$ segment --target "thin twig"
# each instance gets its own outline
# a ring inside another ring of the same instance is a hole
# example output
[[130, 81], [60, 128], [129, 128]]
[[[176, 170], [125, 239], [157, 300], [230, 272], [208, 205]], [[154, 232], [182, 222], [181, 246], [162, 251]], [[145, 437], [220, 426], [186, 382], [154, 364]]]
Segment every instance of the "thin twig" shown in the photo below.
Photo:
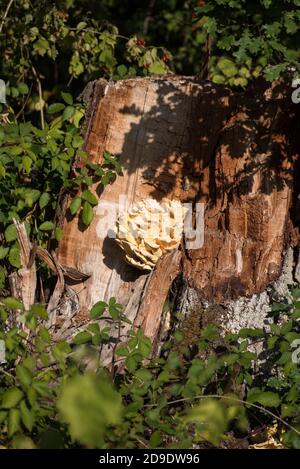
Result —
[[56, 309], [57, 309], [66, 303], [72, 298], [75, 296], [77, 296], [83, 291], [87, 288], [86, 287], [85, 285], [82, 289], [77, 292], [73, 292], [73, 294], [72, 294], [67, 298], [60, 301], [57, 307], [50, 310], [49, 312], [51, 312], [55, 310]]
[[0, 372], [7, 376], [9, 378], [13, 380], [14, 381], [16, 381], [16, 378], [8, 372], [2, 368], [0, 366]]
[[[96, 35], [102, 35], [103, 33], [102, 31], [98, 31], [91, 28], [83, 28], [78, 31], [77, 28], [69, 28], [70, 31], [85, 32], [90, 32]], [[118, 34], [116, 34], [115, 37], [128, 41], [131, 38]]]
[[137, 441], [143, 446], [147, 449], [149, 449], [149, 445], [148, 447], [141, 439], [137, 438]]
[[[265, 413], [279, 421], [285, 426], [296, 433], [300, 436], [300, 431], [294, 427], [272, 412], [260, 406], [253, 403], [247, 402], [237, 398], [232, 397], [212, 394], [213, 395], [201, 395], [193, 397], [182, 398], [177, 400], [171, 401], [166, 403], [166, 405], [171, 405], [197, 399], [214, 398], [229, 400], [241, 403], [248, 406], [255, 408]], [[142, 407], [153, 407], [157, 406], [157, 404], [147, 404]]]
[[6, 19], [8, 15], [10, 9], [12, 5], [14, 0], [10, 0], [8, 4], [3, 17], [0, 25], [0, 34], [2, 33], [3, 27]]
[[157, 0], [150, 0], [150, 1], [146, 15], [143, 25], [143, 34], [146, 35], [147, 35], [149, 28], [150, 21], [152, 20], [152, 13], [155, 5], [155, 1]]
[[40, 79], [34, 67], [35, 66], [32, 66], [32, 70], [37, 82], [38, 87], [39, 99], [40, 108], [41, 122], [41, 126], [44, 131], [45, 125], [45, 123], [43, 105], [42, 88]]
[[[99, 31], [89, 28], [85, 28], [81, 29], [77, 32], [90, 32], [96, 35], [99, 35], [104, 34], [100, 31]], [[132, 38], [128, 37], [127, 37], [123, 35], [117, 34], [116, 33], [115, 37], [121, 39], [128, 41]], [[143, 48], [144, 50], [152, 49], [153, 46], [148, 46], [144, 45]], [[164, 50], [164, 47], [162, 46], [157, 46], [156, 49], [159, 50]], [[77, 28], [69, 28], [70, 31], [77, 31]]]
[[20, 117], [24, 110], [26, 106], [31, 95], [32, 88], [32, 84], [31, 84], [28, 94], [22, 106], [22, 107], [19, 111], [15, 117], [16, 121]]

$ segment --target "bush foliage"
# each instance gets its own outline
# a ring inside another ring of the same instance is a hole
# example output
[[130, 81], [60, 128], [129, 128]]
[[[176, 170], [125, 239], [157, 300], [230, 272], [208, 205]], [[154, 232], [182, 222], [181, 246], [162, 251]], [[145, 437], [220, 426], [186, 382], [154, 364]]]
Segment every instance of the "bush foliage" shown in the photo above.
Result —
[[[264, 330], [245, 330], [224, 337], [221, 345], [217, 343], [218, 333], [213, 325], [201, 331], [195, 345], [186, 345], [180, 332], [176, 332], [172, 341], [166, 343], [160, 357], [151, 359], [151, 343], [141, 330], [130, 329], [128, 338], [115, 349], [115, 363], [125, 363], [113, 374], [104, 369], [98, 359], [99, 349], [108, 337], [108, 329], [99, 327], [99, 319], [105, 314], [120, 327], [127, 319], [122, 316], [122, 307], [112, 298], [109, 303], [99, 302], [91, 309], [89, 325], [77, 333], [72, 342], [54, 341], [48, 330], [45, 305], [35, 304], [27, 312], [19, 300], [9, 296], [8, 275], [20, 268], [20, 255], [14, 220], [24, 221], [30, 239], [40, 247], [55, 247], [63, 235], [59, 225], [60, 203], [65, 194], [72, 198], [68, 215], [79, 215], [84, 226], [90, 225], [96, 200], [90, 189], [92, 184], [109, 185], [122, 170], [116, 156], [105, 152], [102, 166], [89, 163], [82, 148], [83, 138], [81, 129], [86, 106], [75, 99], [89, 81], [101, 77], [118, 80], [132, 77], [174, 73], [198, 74], [203, 78], [241, 90], [261, 75], [270, 81], [288, 71], [299, 72], [300, 1], [247, 0], [162, 0], [158, 2], [119, 0], [60, 0], [56, 2], [41, 0], [8, 0], [0, 4], [0, 78], [6, 82], [6, 103], [0, 103], [0, 343], [5, 359], [0, 366], [0, 444], [6, 448], [60, 448], [87, 447], [106, 448], [223, 447], [268, 441], [271, 429], [277, 444], [300, 449], [300, 376], [293, 346], [299, 342], [300, 292], [294, 289], [294, 304], [274, 304], [271, 313], [275, 322]], [[42, 262], [38, 273], [45, 283], [51, 274]], [[80, 164], [73, 166], [75, 156]]]
[[191, 345], [187, 345], [180, 331], [175, 332], [174, 339], [167, 342], [160, 357], [151, 358], [151, 343], [141, 330], [130, 329], [127, 337], [116, 347], [114, 362], [119, 370], [112, 374], [103, 369], [99, 360], [99, 349], [108, 337], [108, 328], [99, 327], [99, 318], [106, 316], [122, 331], [122, 323], [129, 321], [122, 314], [122, 309], [112, 297], [109, 303], [98, 302], [91, 311], [89, 325], [78, 332], [72, 342], [52, 339], [45, 325], [47, 313], [44, 307], [36, 304], [27, 312], [18, 300], [8, 297], [2, 300], [0, 311], [2, 324], [6, 323], [10, 313], [18, 314], [18, 322], [10, 327], [0, 327], [0, 339], [5, 343], [6, 359], [0, 369], [0, 419], [1, 425], [0, 442], [3, 447], [56, 448], [88, 447], [95, 448], [157, 448], [232, 447], [245, 441], [253, 444], [268, 441], [271, 427], [278, 446], [300, 448], [300, 378], [298, 360], [300, 337], [299, 327], [300, 307], [300, 289], [293, 289], [294, 304], [273, 304], [270, 314], [275, 322], [263, 329], [243, 329], [238, 333], [225, 335], [220, 344], [220, 335], [215, 326], [211, 325], [200, 331], [198, 339]]

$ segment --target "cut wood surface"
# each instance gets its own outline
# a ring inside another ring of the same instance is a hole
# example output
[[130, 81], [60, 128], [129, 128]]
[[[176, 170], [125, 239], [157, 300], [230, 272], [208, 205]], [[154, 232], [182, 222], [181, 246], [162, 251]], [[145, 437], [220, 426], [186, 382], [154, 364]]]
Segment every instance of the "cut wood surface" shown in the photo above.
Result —
[[[290, 213], [293, 185], [292, 174], [297, 157], [296, 142], [299, 129], [298, 109], [291, 101], [289, 88], [281, 84], [268, 85], [263, 82], [246, 92], [233, 94], [229, 89], [190, 77], [171, 76], [162, 78], [134, 78], [115, 83], [102, 80], [94, 83], [86, 127], [85, 148], [92, 162], [101, 163], [104, 149], [119, 156], [125, 172], [98, 194], [99, 201], [92, 224], [85, 230], [76, 217], [67, 219], [64, 224], [64, 238], [59, 247], [57, 257], [62, 265], [90, 275], [89, 279], [72, 287], [78, 293], [81, 315], [88, 315], [88, 311], [95, 302], [115, 297], [123, 306], [125, 315], [137, 324], [143, 324], [146, 334], [152, 337], [157, 333], [157, 325], [171, 282], [181, 269], [191, 286], [197, 289], [203, 297], [214, 302], [223, 303], [237, 297], [261, 291], [280, 274], [285, 249], [289, 241], [291, 223]], [[156, 273], [147, 274], [127, 264], [115, 240], [110, 238], [105, 213], [119, 202], [119, 196], [126, 196], [128, 205], [149, 197], [160, 201], [165, 197], [183, 202], [205, 203], [204, 229], [204, 245], [198, 249], [183, 250], [183, 267], [179, 268], [178, 257], [169, 256], [171, 266], [158, 262]], [[153, 284], [159, 291], [154, 294]]]
[[37, 283], [36, 267], [35, 262], [34, 249], [33, 249], [26, 231], [25, 224], [18, 221], [14, 220], [18, 242], [20, 247], [20, 262], [21, 266], [19, 270], [11, 274], [9, 278], [12, 295], [21, 300], [26, 310], [29, 310], [31, 306], [35, 303], [35, 299]]
[[76, 218], [64, 224], [64, 239], [60, 245], [58, 254], [61, 264], [72, 267], [91, 275], [90, 279], [77, 287], [82, 308], [87, 311], [98, 299], [107, 300], [113, 296], [124, 306], [124, 311], [128, 317], [134, 320], [141, 302], [141, 297], [148, 276], [124, 262], [121, 249], [117, 245], [115, 241], [107, 236], [101, 239], [98, 234], [105, 225], [106, 221], [102, 221], [101, 204], [118, 204], [120, 195], [126, 195], [129, 204], [150, 197], [160, 200], [164, 197], [181, 200], [188, 200], [197, 194], [196, 182], [200, 174], [194, 174], [190, 191], [183, 190], [187, 164], [186, 157], [196, 151], [196, 142], [193, 136], [195, 129], [193, 114], [197, 113], [196, 97], [200, 93], [211, 94], [211, 85], [203, 85], [195, 79], [183, 78], [157, 79], [136, 79], [113, 83], [105, 83], [101, 81], [95, 84], [94, 95], [99, 97], [97, 102], [93, 98], [92, 105], [94, 109], [87, 127], [86, 148], [93, 162], [101, 162], [104, 149], [120, 156], [120, 162], [125, 167], [123, 176], [118, 176], [113, 184], [105, 187], [100, 196], [100, 203], [91, 226], [83, 231]]

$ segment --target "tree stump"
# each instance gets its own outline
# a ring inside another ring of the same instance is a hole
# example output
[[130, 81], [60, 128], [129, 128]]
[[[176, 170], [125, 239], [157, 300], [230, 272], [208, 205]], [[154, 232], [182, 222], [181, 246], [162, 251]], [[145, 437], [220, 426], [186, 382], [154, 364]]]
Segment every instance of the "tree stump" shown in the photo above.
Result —
[[[184, 280], [186, 300], [189, 305], [191, 295], [204, 304], [230, 305], [235, 302], [258, 295], [281, 276], [287, 248], [298, 244], [297, 211], [299, 185], [294, 175], [298, 167], [299, 139], [299, 109], [291, 100], [292, 88], [284, 81], [271, 84], [259, 80], [247, 91], [234, 93], [230, 89], [191, 77], [169, 76], [153, 78], [137, 78], [116, 82], [97, 81], [91, 86], [85, 136], [85, 149], [93, 163], [102, 163], [104, 149], [118, 156], [125, 172], [100, 193], [95, 186], [94, 191], [99, 198], [93, 221], [88, 228], [84, 228], [77, 217], [66, 217], [63, 227], [64, 237], [58, 248], [57, 256], [62, 265], [75, 268], [91, 276], [86, 281], [72, 286], [79, 300], [78, 325], [88, 321], [88, 312], [95, 302], [113, 297], [122, 304], [124, 313], [134, 324], [142, 326], [157, 348], [165, 327], [164, 305], [174, 280], [180, 276]], [[115, 240], [110, 238], [105, 213], [118, 204], [120, 196], [125, 196], [129, 205], [147, 198], [153, 198], [159, 202], [165, 198], [204, 205], [204, 244], [196, 249], [188, 249], [183, 240], [180, 249], [160, 258], [153, 272], [147, 273], [128, 265]], [[112, 347], [103, 352], [104, 361], [110, 357]]]

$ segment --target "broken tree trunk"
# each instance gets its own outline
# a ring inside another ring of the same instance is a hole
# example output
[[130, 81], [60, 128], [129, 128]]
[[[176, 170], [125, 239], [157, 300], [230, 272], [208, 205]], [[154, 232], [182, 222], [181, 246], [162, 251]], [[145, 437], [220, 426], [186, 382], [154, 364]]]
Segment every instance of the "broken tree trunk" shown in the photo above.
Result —
[[31, 306], [35, 303], [35, 299], [37, 283], [35, 259], [35, 250], [31, 245], [28, 235], [26, 231], [25, 224], [14, 220], [18, 242], [20, 247], [20, 261], [21, 267], [17, 272], [13, 272], [9, 277], [10, 289], [13, 296], [21, 300], [26, 310], [29, 310]]
[[[164, 328], [164, 304], [174, 280], [181, 275], [199, 300], [223, 305], [264, 291], [268, 285], [280, 276], [287, 247], [298, 242], [297, 234], [290, 211], [300, 191], [295, 185], [293, 174], [298, 155], [299, 110], [290, 99], [291, 89], [282, 82], [271, 85], [259, 80], [248, 92], [235, 93], [224, 87], [189, 77], [170, 76], [162, 78], [137, 78], [116, 82], [96, 81], [92, 87], [86, 125], [85, 148], [92, 163], [102, 163], [104, 149], [119, 156], [125, 172], [100, 193], [94, 188], [99, 200], [92, 224], [84, 230], [77, 217], [71, 218], [68, 213], [63, 227], [64, 236], [57, 253], [60, 264], [69, 268], [74, 268], [90, 276], [87, 280], [72, 286], [78, 300], [77, 324], [81, 325], [89, 320], [88, 312], [95, 302], [113, 297], [123, 305], [124, 314], [137, 325], [141, 325], [157, 347]], [[183, 242], [179, 251], [167, 255], [159, 260], [153, 272], [145, 273], [127, 264], [121, 250], [110, 236], [106, 217], [118, 205], [120, 196], [126, 197], [127, 205], [149, 198], [161, 201], [165, 198], [204, 205], [204, 245], [192, 250]], [[104, 353], [104, 361], [109, 358], [112, 350], [108, 346]]]

